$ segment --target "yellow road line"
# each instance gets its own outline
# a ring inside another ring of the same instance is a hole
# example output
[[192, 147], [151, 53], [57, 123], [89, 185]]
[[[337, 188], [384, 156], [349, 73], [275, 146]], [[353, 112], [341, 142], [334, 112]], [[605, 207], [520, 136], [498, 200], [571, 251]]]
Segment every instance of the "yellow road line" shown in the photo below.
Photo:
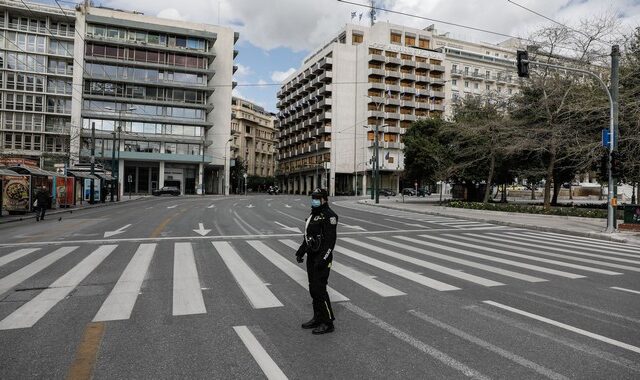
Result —
[[103, 322], [97, 322], [93, 323], [89, 323], [84, 332], [83, 337], [78, 347], [75, 358], [71, 366], [67, 375], [67, 380], [86, 380], [92, 378], [95, 365], [100, 344], [104, 335], [105, 325]]

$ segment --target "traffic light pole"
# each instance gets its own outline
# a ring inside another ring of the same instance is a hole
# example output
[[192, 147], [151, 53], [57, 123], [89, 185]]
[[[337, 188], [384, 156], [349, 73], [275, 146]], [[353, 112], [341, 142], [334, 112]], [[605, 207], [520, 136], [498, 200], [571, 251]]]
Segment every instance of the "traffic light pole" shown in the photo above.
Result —
[[530, 64], [536, 66], [546, 67], [586, 74], [596, 79], [604, 89], [609, 99], [610, 107], [610, 122], [609, 131], [610, 135], [608, 167], [608, 203], [607, 222], [606, 233], [612, 233], [616, 231], [616, 216], [617, 200], [614, 190], [614, 180], [612, 172], [612, 156], [617, 144], [618, 105], [619, 65], [619, 60], [620, 54], [618, 45], [613, 45], [611, 52], [612, 61], [611, 70], [611, 88], [609, 88], [599, 76], [589, 71], [585, 70], [539, 62], [531, 61], [527, 59], [518, 59], [518, 63], [519, 75], [528, 77], [528, 70], [525, 75], [521, 75], [520, 70], [521, 64], [527, 65]]

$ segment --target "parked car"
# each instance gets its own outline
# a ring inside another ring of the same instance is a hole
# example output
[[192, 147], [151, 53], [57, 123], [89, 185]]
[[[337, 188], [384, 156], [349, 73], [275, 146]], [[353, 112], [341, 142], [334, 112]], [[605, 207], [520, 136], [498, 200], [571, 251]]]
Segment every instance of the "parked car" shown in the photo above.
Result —
[[431, 191], [428, 188], [424, 187], [422, 188], [418, 188], [417, 195], [422, 197], [429, 196], [431, 195]]
[[402, 191], [402, 195], [411, 196], [415, 196], [416, 194], [416, 190], [412, 188], [404, 188]]
[[152, 193], [154, 196], [158, 196], [162, 195], [167, 194], [175, 196], [179, 196], [180, 194], [180, 190], [176, 187], [166, 186], [159, 189], [153, 190]]
[[396, 192], [388, 188], [384, 188], [379, 190], [379, 195], [386, 196], [396, 196]]

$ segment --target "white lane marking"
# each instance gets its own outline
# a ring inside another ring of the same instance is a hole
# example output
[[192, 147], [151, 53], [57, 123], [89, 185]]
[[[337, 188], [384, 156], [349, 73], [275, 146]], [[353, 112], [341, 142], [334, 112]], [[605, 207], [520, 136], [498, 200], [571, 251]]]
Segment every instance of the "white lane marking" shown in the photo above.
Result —
[[62, 247], [47, 255], [12, 273], [1, 279], [0, 280], [0, 295], [11, 289], [32, 276], [38, 273], [61, 258], [78, 248], [77, 245], [73, 247]]
[[[548, 252], [545, 251], [549, 248], [539, 244], [538, 249], [532, 249], [519, 246], [524, 243], [509, 241], [510, 244], [504, 244], [492, 242], [488, 242], [485, 240], [501, 241], [505, 241], [505, 239], [495, 238], [485, 235], [471, 234], [468, 235], [478, 237], [478, 239], [471, 238], [469, 237], [446, 234], [443, 236], [447, 236], [468, 241], [474, 241], [480, 243], [486, 243], [494, 246], [542, 255], [560, 258], [593, 264], [620, 269], [623, 269], [640, 272], [640, 268], [636, 268], [624, 265], [610, 263], [602, 261], [589, 259], [567, 255]], [[603, 255], [598, 257], [606, 258]], [[572, 253], [569, 251], [562, 251], [567, 252]]]
[[454, 236], [454, 239], [448, 239], [425, 235], [418, 235], [421, 237], [433, 240], [450, 243], [461, 246], [474, 249], [507, 256], [521, 258], [526, 260], [543, 262], [544, 263], [557, 265], [585, 271], [609, 275], [620, 275], [623, 273], [596, 268], [554, 260], [531, 256], [493, 248], [466, 243], [455, 240], [458, 237], [454, 235], [446, 235], [449, 236]]
[[298, 227], [289, 227], [283, 224], [276, 221], [273, 222], [278, 225], [283, 229], [293, 232], [299, 233], [300, 234], [302, 233]]
[[440, 291], [445, 291], [460, 290], [460, 288], [454, 286], [404, 269], [399, 267], [367, 256], [345, 248], [336, 246], [334, 250], [339, 252], [342, 254], [350, 257], [398, 276], [409, 280], [430, 288]]
[[172, 209], [178, 206], [176, 205], [171, 205], [173, 206], [168, 206], [167, 209]]
[[634, 290], [618, 287], [611, 287], [609, 288], [617, 290], [631, 293], [640, 294], [640, 291]]
[[105, 245], [101, 246], [34, 298], [19, 308], [0, 322], [0, 330], [23, 328], [31, 327], [36, 323], [52, 308], [66, 297], [118, 246], [116, 245]]
[[256, 207], [251, 204], [249, 204], [249, 205], [245, 207], [249, 208], [253, 208]]
[[[246, 242], [251, 246], [268, 260], [301, 286], [308, 290], [308, 279], [307, 274], [305, 271], [283, 257], [278, 253], [269, 247], [261, 241], [251, 240]], [[347, 301], [350, 299], [330, 287], [326, 287], [331, 300], [335, 302]]]
[[382, 243], [388, 244], [399, 248], [444, 260], [453, 262], [478, 269], [529, 282], [544, 282], [548, 280], [541, 278], [507, 270], [497, 267], [495, 267], [446, 255], [430, 251], [404, 244], [376, 237], [369, 237], [369, 239]]
[[286, 207], [284, 208], [291, 208], [293, 207], [287, 204], [283, 205]]
[[266, 285], [236, 252], [228, 242], [212, 242], [214, 247], [233, 276], [254, 309], [277, 307], [284, 306], [269, 289]]
[[365, 231], [367, 230], [360, 226], [350, 225], [344, 224], [346, 223], [339, 222], [339, 225], [341, 225], [347, 228], [355, 229], [358, 230]]
[[564, 379], [568, 379], [567, 377], [509, 351], [496, 346], [479, 338], [465, 332], [445, 323], [435, 319], [421, 312], [413, 310], [407, 312], [448, 332], [465, 340], [475, 344], [487, 350], [495, 353], [522, 366], [530, 369], [547, 378], [559, 380]]
[[344, 219], [349, 219], [354, 220], [358, 222], [369, 224], [385, 228], [390, 228], [394, 230], [400, 230], [400, 228], [395, 227], [382, 224], [373, 222], [369, 220], [367, 220], [356, 218], [349, 216], [342, 216], [339, 218]]
[[411, 263], [431, 270], [449, 275], [453, 277], [457, 278], [488, 287], [505, 285], [503, 283], [477, 276], [429, 262], [418, 259], [376, 246], [350, 238], [341, 238], [341, 240], [355, 245], [393, 258]]
[[558, 335], [556, 331], [552, 331], [524, 322], [517, 320], [505, 315], [477, 305], [472, 305], [463, 308], [471, 311], [486, 317], [499, 321], [506, 326], [508, 325], [523, 331], [527, 334], [532, 334], [568, 347], [577, 351], [585, 353], [599, 360], [603, 359], [611, 363], [622, 366], [640, 373], [640, 364], [636, 362], [600, 349], [591, 345], [576, 341], [568, 337]]
[[216, 205], [212, 204], [208, 206], [207, 209], [211, 209], [215, 207], [215, 206]]
[[581, 329], [544, 317], [531, 313], [489, 300], [485, 300], [484, 303], [518, 314], [567, 330], [573, 332], [607, 343], [636, 353], [640, 353], [640, 348], [632, 345], [609, 338], [604, 336]]
[[[383, 283], [375, 279], [375, 277], [345, 265], [340, 264], [334, 260], [332, 263], [331, 269], [337, 273], [353, 281], [379, 295], [385, 297], [406, 295], [407, 294]], [[280, 240], [280, 242], [295, 250], [301, 245], [289, 239]]]
[[[559, 252], [575, 254], [575, 255], [591, 257], [627, 263], [640, 265], [640, 260], [623, 259], [624, 258], [584, 252], [577, 250], [573, 250], [566, 248], [557, 248], [552, 246], [567, 247], [567, 244], [556, 244], [539, 241], [533, 238], [530, 239], [522, 237], [512, 236], [510, 234], [509, 239], [511, 239], [510, 243], [516, 245], [532, 247], [544, 248], [545, 251], [550, 250]], [[472, 235], [498, 241], [505, 241], [504, 236], [492, 233], [488, 234], [482, 235]]]
[[634, 252], [637, 252], [630, 244], [606, 240], [577, 236], [556, 233], [544, 231], [538, 231], [534, 232], [530, 231], [523, 231], [521, 232], [529, 234], [546, 235], [552, 237], [574, 241], [580, 241], [592, 244], [608, 246], [609, 247], [616, 247]]
[[206, 308], [204, 302], [200, 283], [195, 261], [195, 259], [191, 243], [175, 243], [174, 248], [174, 270], [173, 293], [173, 316], [180, 315], [201, 314], [206, 313]]
[[588, 306], [579, 304], [574, 302], [563, 300], [558, 298], [535, 292], [531, 291], [526, 291], [525, 293], [556, 302], [580, 308], [586, 310], [621, 319], [640, 324], [640, 319], [630, 317], [616, 313]]
[[541, 240], [547, 241], [563, 246], [571, 245], [580, 247], [585, 250], [603, 253], [602, 252], [606, 250], [607, 254], [636, 258], [640, 258], [640, 255], [637, 254], [637, 249], [627, 248], [620, 248], [604, 243], [599, 243], [588, 241], [582, 241], [568, 237], [560, 237], [536, 234], [527, 232], [517, 234], [510, 231], [509, 235], [523, 236], [535, 238]]
[[466, 376], [475, 379], [489, 379], [488, 377], [462, 363], [433, 347], [417, 339], [389, 324], [374, 316], [361, 308], [350, 303], [343, 303], [342, 306], [392, 335], [433, 358], [454, 369], [461, 372]]
[[130, 224], [128, 224], [114, 231], [108, 231], [104, 232], [104, 238], [110, 237], [115, 235], [120, 234], [125, 232], [124, 230], [132, 225]]
[[288, 379], [286, 376], [273, 360], [251, 332], [246, 326], [234, 326], [233, 328], [244, 344], [267, 378], [267, 379], [282, 380]]
[[236, 211], [233, 211], [233, 213], [237, 219], [245, 225], [250, 229], [254, 231], [254, 233], [259, 234], [261, 233], [261, 231], [251, 225], [242, 218], [239, 215]]
[[138, 296], [156, 248], [157, 244], [141, 244], [125, 269], [114, 287], [93, 319], [94, 322], [102, 321], [125, 320], [129, 319]]
[[388, 218], [385, 218], [385, 220], [400, 224], [406, 225], [409, 226], [421, 228], [429, 229], [432, 227], [428, 227], [420, 224], [414, 223], [409, 223], [396, 220]]
[[414, 243], [436, 248], [469, 256], [496, 262], [545, 273], [573, 279], [584, 278], [584, 276], [576, 274], [547, 268], [515, 261], [472, 252], [447, 246], [402, 236], [397, 236], [394, 238], [400, 239]]
[[32, 248], [30, 249], [21, 249], [6, 255], [0, 257], [0, 267], [1, 267], [13, 261], [23, 257], [40, 249], [38, 248]]
[[198, 225], [198, 229], [196, 229], [192, 230], [202, 236], [206, 236], [211, 230], [209, 229], [205, 229], [203, 223], [199, 223]]

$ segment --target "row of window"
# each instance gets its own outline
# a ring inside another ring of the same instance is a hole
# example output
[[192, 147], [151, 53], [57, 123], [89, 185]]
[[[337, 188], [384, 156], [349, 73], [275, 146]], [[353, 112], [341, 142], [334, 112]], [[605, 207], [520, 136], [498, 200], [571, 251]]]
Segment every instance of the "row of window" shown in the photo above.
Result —
[[[126, 140], [121, 143], [121, 149], [124, 151], [150, 153], [161, 153], [161, 147], [165, 148], [163, 153], [170, 154], [197, 155], [202, 155], [202, 146], [199, 144], [178, 143], [166, 142], [139, 140]], [[95, 143], [95, 148], [97, 156], [104, 155], [105, 151], [113, 151], [113, 139], [108, 139], [96, 138]], [[91, 139], [85, 136], [82, 140], [83, 149], [91, 149]], [[117, 141], [116, 143], [116, 150], [117, 148]]]
[[[457, 73], [467, 75], [471, 75], [475, 77], [481, 78], [485, 78], [487, 79], [492, 78], [492, 70], [482, 70], [485, 72], [481, 72], [481, 69], [475, 67], [471, 73], [470, 67], [464, 65], [464, 70], [459, 70], [458, 64], [453, 64], [451, 71], [453, 74]], [[498, 73], [494, 79], [498, 79], [502, 78], [506, 79], [510, 81], [512, 80], [512, 75], [507, 74]]]
[[19, 53], [8, 51], [6, 53], [6, 68], [13, 70], [22, 71], [27, 71], [45, 73], [47, 67], [45, 63], [47, 57], [40, 55], [23, 53]]
[[148, 134], [159, 134], [179, 136], [198, 137], [202, 136], [203, 131], [203, 127], [193, 126], [179, 125], [156, 123], [121, 121], [121, 122], [113, 120], [101, 119], [91, 119], [85, 118], [83, 121], [83, 129], [91, 129], [91, 125], [95, 124], [95, 130], [108, 131], [110, 132], [116, 130], [116, 126], [121, 126], [123, 132], [141, 133]]
[[149, 63], [163, 64], [182, 67], [205, 69], [208, 67], [208, 59], [203, 57], [199, 57], [182, 54], [168, 53], [137, 48], [129, 48], [103, 45], [99, 44], [87, 43], [85, 50], [85, 54], [89, 56], [109, 58]]
[[[45, 88], [44, 84], [46, 77], [38, 75], [24, 74], [19, 74], [11, 72], [6, 72], [6, 81], [3, 81], [4, 77], [2, 73], [0, 73], [0, 88], [3, 88], [7, 90], [12, 90], [34, 92], [45, 93]], [[58, 94], [72, 94], [72, 81], [63, 79], [50, 78], [46, 80], [46, 92]]]
[[196, 104], [205, 104], [206, 100], [206, 94], [202, 91], [190, 90], [186, 90], [178, 88], [162, 88], [156, 87], [117, 83], [90, 81], [85, 81], [84, 94], [118, 97], [123, 97], [141, 99], [167, 101], [180, 102]]
[[66, 117], [48, 116], [46, 118], [46, 122], [43, 123], [44, 115], [40, 114], [25, 113], [3, 112], [2, 115], [2, 129], [20, 131], [52, 132], [57, 133], [69, 133], [70, 125], [70, 118]]
[[128, 67], [90, 63], [87, 63], [85, 67], [89, 75], [104, 78], [112, 79], [117, 78], [154, 83], [165, 82], [173, 82], [196, 85], [206, 85], [206, 75], [166, 70], [149, 69]]
[[203, 51], [206, 49], [206, 41], [202, 39], [191, 37], [164, 34], [155, 32], [151, 32], [136, 30], [130, 30], [111, 26], [97, 25], [88, 25], [86, 33], [90, 36], [115, 40], [136, 42], [167, 47], [179, 47]]
[[18, 49], [29, 52], [46, 53], [46, 37], [32, 34], [11, 32], [7, 32], [4, 36], [8, 43], [7, 48], [13, 49], [17, 46]]
[[195, 120], [205, 120], [205, 114], [204, 110], [200, 109], [161, 106], [138, 104], [130, 104], [104, 101], [90, 100], [85, 100], [83, 106], [84, 109], [93, 111], [114, 113], [114, 110], [127, 110], [127, 114], [130, 114], [153, 117], [151, 116], [157, 116], [173, 118], [179, 118]]
[[[10, 15], [9, 20], [8, 28], [24, 31], [47, 34], [51, 33], [56, 35], [71, 36], [74, 34], [75, 28], [74, 24], [51, 22], [48, 28], [45, 20], [39, 19], [41, 20], [32, 19], [25, 17], [19, 17], [15, 15]], [[4, 25], [4, 19], [0, 22], [3, 27]]]
[[422, 57], [418, 55], [414, 56], [410, 54], [400, 53], [393, 51], [384, 51], [380, 49], [374, 48], [369, 48], [369, 54], [378, 55], [383, 55], [390, 58], [399, 58], [403, 60], [414, 60], [415, 62], [428, 63], [434, 65], [441, 65], [442, 61], [437, 59]]
[[[471, 88], [470, 83], [469, 81], [464, 81], [464, 88], [467, 89]], [[456, 87], [456, 89], [458, 85], [457, 80], [453, 79], [451, 82], [452, 87]], [[474, 82], [472, 88], [477, 90], [478, 88], [479, 90], [479, 83], [475, 82]], [[490, 91], [492, 86], [486, 83], [485, 88], [486, 91]], [[496, 86], [497, 92], [501, 92], [503, 91], [503, 87], [501, 86]], [[508, 87], [507, 92], [509, 95], [513, 94], [513, 89]]]
[[[34, 151], [42, 151], [42, 136], [37, 134], [29, 134], [4, 132], [3, 148], [9, 150], [8, 149]], [[44, 140], [45, 142], [44, 151], [46, 152], [65, 153], [69, 151], [69, 144], [68, 137], [64, 136], [53, 136], [47, 135]]]

